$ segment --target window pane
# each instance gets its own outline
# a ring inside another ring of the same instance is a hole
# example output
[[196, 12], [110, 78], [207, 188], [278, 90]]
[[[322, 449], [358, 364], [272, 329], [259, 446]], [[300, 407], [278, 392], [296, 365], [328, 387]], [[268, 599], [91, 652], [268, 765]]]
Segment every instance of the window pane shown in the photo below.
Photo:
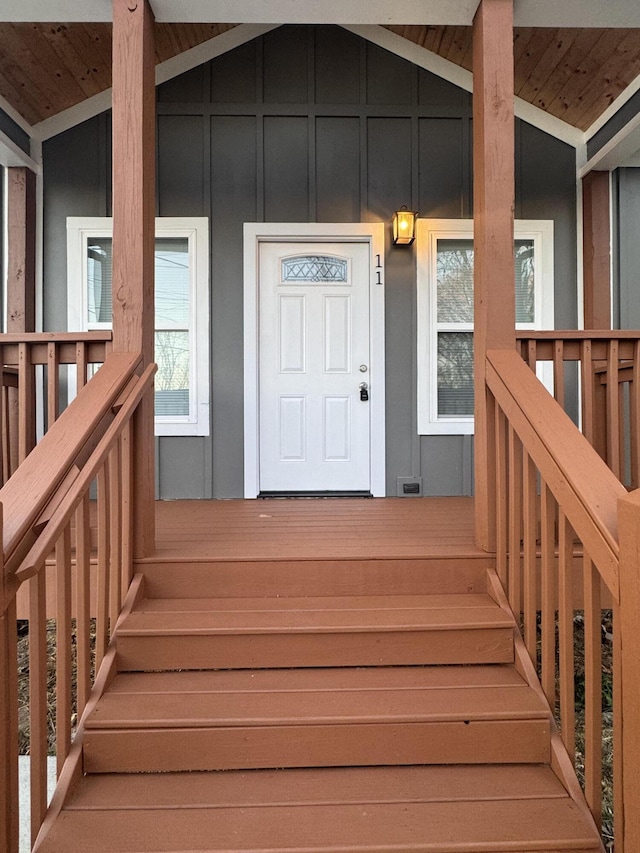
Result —
[[[189, 293], [190, 287], [188, 238], [164, 238], [156, 239], [155, 248], [155, 321], [156, 329], [189, 328]], [[90, 238], [87, 249], [88, 301], [88, 323], [111, 323], [112, 314], [112, 238]]]
[[473, 389], [473, 335], [470, 331], [459, 333], [438, 333], [438, 416], [462, 415], [467, 416], [473, 415], [474, 394]]
[[437, 242], [437, 322], [473, 322], [473, 239], [455, 240], [442, 239]]
[[157, 331], [155, 335], [155, 359], [158, 365], [158, 370], [155, 377], [155, 414], [159, 416], [189, 416], [189, 333], [185, 331]]
[[87, 247], [88, 313], [87, 319], [89, 323], [110, 323], [112, 311], [112, 237], [90, 238]]
[[535, 323], [534, 272], [534, 240], [515, 240], [515, 286], [516, 308], [516, 323]]
[[[441, 239], [437, 245], [437, 278], [438, 322], [473, 322], [473, 240], [453, 240]], [[535, 323], [534, 274], [534, 240], [515, 240], [514, 248], [515, 274], [516, 323]]]
[[189, 253], [188, 238], [164, 238], [156, 239], [155, 246], [155, 324], [157, 329], [178, 328], [187, 328], [189, 324]]

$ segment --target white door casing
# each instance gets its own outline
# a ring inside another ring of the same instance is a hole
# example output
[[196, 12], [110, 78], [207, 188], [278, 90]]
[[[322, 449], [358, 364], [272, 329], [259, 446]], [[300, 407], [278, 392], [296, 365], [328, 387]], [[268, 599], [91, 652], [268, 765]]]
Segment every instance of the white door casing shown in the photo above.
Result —
[[[385, 495], [384, 420], [384, 224], [252, 224], [245, 224], [245, 497], [255, 497], [261, 492], [313, 492], [370, 491], [375, 496]], [[329, 258], [324, 273], [315, 276], [313, 266], [299, 258]], [[359, 383], [367, 382], [368, 401], [361, 400]]]

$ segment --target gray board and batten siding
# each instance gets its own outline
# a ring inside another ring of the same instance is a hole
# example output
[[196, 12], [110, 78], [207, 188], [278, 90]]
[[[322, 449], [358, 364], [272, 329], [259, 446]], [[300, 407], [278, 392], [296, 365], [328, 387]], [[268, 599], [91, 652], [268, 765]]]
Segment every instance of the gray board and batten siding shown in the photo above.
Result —
[[613, 226], [612, 230], [613, 284], [613, 327], [623, 329], [640, 329], [640, 167], [624, 167], [614, 171], [612, 177], [612, 214]]
[[[158, 87], [158, 216], [209, 216], [211, 237], [211, 436], [158, 438], [158, 495], [163, 498], [229, 498], [243, 495], [243, 222], [388, 222], [394, 210], [405, 204], [425, 217], [468, 218], [472, 217], [472, 149], [470, 94], [338, 27], [284, 26]], [[416, 248], [391, 249], [389, 225], [386, 242], [387, 492], [395, 496], [397, 477], [422, 477], [425, 495], [469, 494], [472, 487], [472, 438], [463, 436], [417, 436], [416, 422]], [[110, 118], [106, 113], [44, 143], [45, 229], [45, 329], [63, 329], [66, 324], [66, 216], [110, 216]], [[555, 312], [557, 327], [576, 327], [575, 149], [518, 120], [516, 124], [516, 218], [553, 218], [555, 225]]]

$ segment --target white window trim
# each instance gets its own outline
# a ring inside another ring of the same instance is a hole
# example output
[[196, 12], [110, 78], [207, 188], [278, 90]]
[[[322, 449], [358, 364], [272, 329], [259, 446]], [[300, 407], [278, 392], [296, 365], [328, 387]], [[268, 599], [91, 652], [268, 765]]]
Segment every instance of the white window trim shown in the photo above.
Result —
[[[445, 327], [437, 325], [437, 241], [443, 239], [473, 239], [473, 220], [418, 219], [416, 236], [417, 254], [417, 430], [420, 435], [457, 435], [474, 434], [474, 418], [467, 416], [438, 416], [437, 405], [437, 332]], [[535, 300], [534, 307], [535, 319], [533, 324], [516, 324], [517, 329], [554, 329], [553, 220], [516, 220], [514, 224], [514, 240], [533, 239], [536, 260], [534, 290]], [[450, 324], [453, 331], [473, 331], [473, 324]]]
[[[189, 330], [195, 330], [195, 334], [190, 334], [190, 414], [184, 417], [160, 416], [155, 417], [155, 435], [160, 436], [206, 436], [210, 433], [209, 400], [209, 224], [207, 217], [158, 217], [155, 221], [156, 238], [179, 237], [188, 239], [190, 262], [190, 307]], [[111, 324], [99, 323], [88, 323], [88, 301], [86, 247], [88, 238], [113, 236], [112, 217], [67, 217], [67, 267], [68, 275], [67, 318], [69, 331], [86, 331], [92, 329], [111, 328]]]

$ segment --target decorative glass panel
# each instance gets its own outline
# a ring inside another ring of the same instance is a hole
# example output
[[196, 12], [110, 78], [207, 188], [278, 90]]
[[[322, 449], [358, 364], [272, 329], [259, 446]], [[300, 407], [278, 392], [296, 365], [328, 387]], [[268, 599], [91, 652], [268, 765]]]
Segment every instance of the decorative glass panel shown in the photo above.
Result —
[[437, 244], [437, 322], [473, 323], [474, 316], [473, 273], [473, 240], [468, 239], [458, 240], [440, 239]]
[[306, 255], [289, 258], [282, 260], [281, 279], [283, 283], [290, 282], [296, 282], [317, 283], [321, 282], [338, 283], [348, 283], [348, 260], [330, 256], [316, 255]]
[[470, 332], [438, 333], [438, 416], [468, 416], [473, 415], [474, 394], [473, 389], [473, 334]]
[[155, 377], [155, 415], [160, 416], [189, 416], [189, 331], [156, 331], [155, 336], [155, 359], [158, 365], [158, 370]]
[[188, 237], [182, 238], [157, 238], [155, 244], [155, 325], [157, 329], [187, 328], [189, 324], [189, 298], [190, 282]]

